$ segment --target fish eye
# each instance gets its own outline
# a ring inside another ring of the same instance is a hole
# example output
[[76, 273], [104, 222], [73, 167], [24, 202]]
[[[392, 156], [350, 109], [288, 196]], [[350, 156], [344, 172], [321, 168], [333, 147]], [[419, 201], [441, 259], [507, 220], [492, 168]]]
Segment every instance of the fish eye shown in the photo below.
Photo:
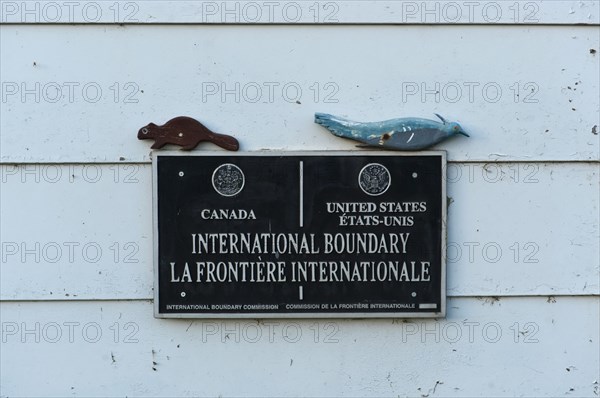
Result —
[[147, 134], [149, 130], [147, 130], [149, 129], [145, 127], [142, 129], [142, 133], [145, 134]]

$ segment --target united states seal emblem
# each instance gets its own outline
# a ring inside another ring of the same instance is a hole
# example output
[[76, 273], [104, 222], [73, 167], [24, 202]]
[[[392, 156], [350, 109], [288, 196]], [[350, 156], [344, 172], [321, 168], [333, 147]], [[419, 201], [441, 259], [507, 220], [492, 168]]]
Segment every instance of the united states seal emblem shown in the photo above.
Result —
[[241, 192], [245, 183], [245, 178], [241, 169], [237, 166], [233, 164], [228, 163], [221, 165], [214, 170], [212, 177], [212, 184], [216, 192], [223, 196], [228, 197], [234, 196]]
[[373, 196], [377, 196], [386, 192], [391, 183], [391, 175], [386, 167], [378, 163], [370, 163], [363, 167], [359, 174], [358, 181], [360, 188], [367, 194]]

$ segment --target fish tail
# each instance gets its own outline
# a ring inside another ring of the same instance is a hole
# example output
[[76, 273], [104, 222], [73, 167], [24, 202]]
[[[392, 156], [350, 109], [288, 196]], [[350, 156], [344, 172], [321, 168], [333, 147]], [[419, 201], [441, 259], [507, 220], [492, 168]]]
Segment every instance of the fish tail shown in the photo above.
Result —
[[349, 120], [336, 116], [328, 114], [322, 113], [315, 113], [315, 123], [319, 124], [331, 131], [334, 135], [344, 137], [348, 135], [348, 125]]

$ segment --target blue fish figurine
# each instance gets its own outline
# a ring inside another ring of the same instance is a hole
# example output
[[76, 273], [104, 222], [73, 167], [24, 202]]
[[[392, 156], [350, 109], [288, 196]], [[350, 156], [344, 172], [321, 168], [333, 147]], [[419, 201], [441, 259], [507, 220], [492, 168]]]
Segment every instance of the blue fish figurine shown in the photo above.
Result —
[[443, 122], [419, 118], [404, 118], [394, 119], [378, 122], [356, 122], [344, 118], [322, 113], [315, 113], [315, 123], [323, 126], [336, 136], [354, 140], [369, 146], [395, 150], [413, 151], [425, 149], [439, 143], [448, 138], [459, 134], [469, 137], [459, 124], [454, 122], [447, 122], [441, 115], [435, 114]]

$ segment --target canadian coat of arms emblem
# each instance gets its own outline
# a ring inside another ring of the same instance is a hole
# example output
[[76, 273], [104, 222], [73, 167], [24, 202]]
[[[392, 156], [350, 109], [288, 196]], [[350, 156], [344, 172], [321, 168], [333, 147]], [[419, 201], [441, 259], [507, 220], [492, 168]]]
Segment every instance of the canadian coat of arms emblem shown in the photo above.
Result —
[[241, 169], [237, 166], [233, 164], [227, 163], [228, 164], [223, 164], [215, 169], [212, 176], [212, 183], [216, 192], [223, 196], [228, 197], [234, 196], [241, 192], [245, 183], [245, 178]]

